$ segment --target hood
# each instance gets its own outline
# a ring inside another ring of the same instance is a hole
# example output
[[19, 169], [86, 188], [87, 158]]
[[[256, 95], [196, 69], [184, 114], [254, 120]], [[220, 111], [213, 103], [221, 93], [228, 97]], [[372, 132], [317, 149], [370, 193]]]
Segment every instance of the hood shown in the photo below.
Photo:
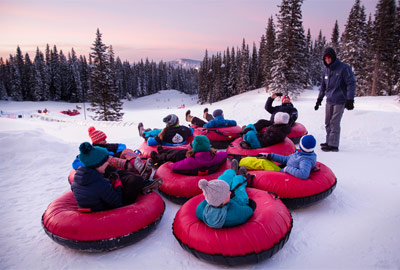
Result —
[[[335, 52], [333, 48], [329, 47], [325, 49], [323, 55], [323, 61], [324, 65], [328, 67], [334, 63], [336, 61], [337, 57]], [[332, 60], [332, 62], [329, 66], [325, 61], [325, 56], [328, 55], [329, 55]]]

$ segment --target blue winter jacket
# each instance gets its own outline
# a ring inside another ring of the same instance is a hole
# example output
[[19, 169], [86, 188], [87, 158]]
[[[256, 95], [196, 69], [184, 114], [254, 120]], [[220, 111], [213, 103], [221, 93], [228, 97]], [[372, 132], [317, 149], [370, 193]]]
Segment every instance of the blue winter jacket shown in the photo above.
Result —
[[309, 178], [310, 173], [312, 169], [315, 165], [317, 156], [314, 152], [309, 153], [301, 151], [298, 151], [288, 156], [279, 155], [271, 152], [271, 160], [282, 164], [287, 166], [280, 171], [285, 172], [290, 174], [303, 180]]
[[234, 120], [227, 120], [221, 115], [219, 115], [212, 120], [206, 124], [203, 125], [204, 128], [221, 128], [225, 127], [236, 126], [237, 124], [238, 123]]
[[120, 207], [123, 205], [121, 188], [114, 189], [109, 181], [100, 174], [97, 170], [85, 167], [81, 167], [76, 170], [73, 183], [71, 185], [71, 189], [77, 202], [79, 208], [90, 208], [94, 212], [107, 210]]
[[327, 66], [324, 60], [326, 66], [324, 70], [319, 93], [318, 99], [323, 99], [326, 94], [327, 99], [327, 103], [331, 105], [341, 104], [345, 104], [347, 100], [354, 100], [355, 93], [356, 87], [356, 83], [351, 67], [347, 64], [342, 62], [337, 58], [331, 65]]

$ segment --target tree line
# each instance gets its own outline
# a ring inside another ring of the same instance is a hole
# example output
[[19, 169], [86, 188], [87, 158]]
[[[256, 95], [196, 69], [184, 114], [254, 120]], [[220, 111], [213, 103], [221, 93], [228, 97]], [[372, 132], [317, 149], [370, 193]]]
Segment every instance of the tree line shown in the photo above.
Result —
[[265, 86], [268, 91], [277, 91], [297, 97], [303, 90], [320, 85], [322, 72], [324, 67], [322, 60], [324, 49], [329, 46], [334, 48], [340, 60], [348, 64], [352, 67], [357, 82], [356, 91], [357, 96], [374, 95], [400, 95], [400, 0], [396, 6], [395, 0], [381, 0], [377, 3], [374, 21], [370, 13], [366, 20], [365, 8], [359, 0], [355, 0], [341, 36], [337, 21], [333, 28], [330, 41], [326, 40], [321, 31], [316, 39], [312, 39], [309, 28], [306, 35], [302, 23], [302, 17], [301, 6], [304, 0], [282, 0], [276, 25], [272, 16], [268, 20], [265, 34], [262, 34], [258, 50], [254, 42], [250, 53], [249, 45], [243, 40], [241, 47], [233, 48], [227, 48], [224, 52], [209, 56], [207, 49], [199, 70], [199, 101], [202, 103], [218, 101], [237, 94]]
[[[88, 60], [84, 55], [77, 56], [73, 48], [66, 56], [62, 50], [58, 51], [55, 44], [52, 49], [48, 44], [44, 53], [37, 48], [35, 56], [32, 61], [28, 53], [23, 54], [18, 45], [15, 55], [10, 55], [9, 59], [0, 58], [0, 100], [29, 101], [56, 101], [79, 102], [88, 101], [91, 85], [90, 80], [94, 67], [93, 56], [89, 55]], [[160, 90], [175, 89], [190, 94], [197, 93], [198, 81], [198, 72], [195, 68], [187, 69], [174, 66], [162, 61], [158, 63], [147, 60], [131, 64], [127, 61], [122, 62], [119, 57], [115, 57], [112, 46], [107, 46], [107, 55], [113, 79], [115, 95], [120, 99], [128, 99], [153, 94]]]

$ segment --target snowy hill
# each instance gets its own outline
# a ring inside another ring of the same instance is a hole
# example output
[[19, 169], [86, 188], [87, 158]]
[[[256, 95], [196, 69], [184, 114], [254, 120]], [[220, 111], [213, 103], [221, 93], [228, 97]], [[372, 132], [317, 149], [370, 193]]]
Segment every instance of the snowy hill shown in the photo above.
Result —
[[[174, 217], [180, 206], [165, 199], [166, 211], [156, 230], [138, 243], [112, 252], [96, 254], [81, 253], [58, 245], [47, 236], [41, 226], [41, 217], [48, 204], [70, 189], [67, 177], [81, 141], [89, 141], [88, 128], [93, 125], [107, 134], [109, 142], [125, 143], [129, 148], [136, 149], [144, 140], [138, 135], [137, 124], [142, 121], [146, 127], [163, 127], [162, 117], [173, 112], [179, 116], [181, 124], [186, 125], [185, 111], [190, 108], [193, 115], [201, 117], [205, 105], [197, 105], [197, 97], [171, 90], [124, 102], [124, 121], [120, 123], [84, 121], [84, 115], [72, 116], [63, 115], [58, 111], [76, 108], [76, 104], [61, 102], [14, 102], [0, 101], [0, 110], [11, 115], [22, 115], [22, 118], [7, 118], [4, 114], [0, 119], [0, 173], [1, 177], [0, 200], [0, 243], [1, 247], [0, 258], [1, 269], [183, 269], [227, 269], [220, 266], [201, 261], [181, 248], [173, 236], [171, 228]], [[342, 134], [339, 153], [326, 153], [316, 148], [317, 159], [332, 169], [338, 180], [337, 186], [331, 195], [319, 203], [309, 207], [292, 211], [293, 229], [288, 241], [282, 249], [271, 258], [258, 264], [239, 267], [234, 269], [398, 269], [400, 265], [399, 249], [400, 245], [400, 211], [400, 187], [398, 165], [400, 161], [400, 106], [395, 97], [363, 97], [355, 99], [355, 111], [345, 111], [342, 121]], [[239, 125], [244, 125], [269, 116], [264, 107], [267, 96], [263, 88], [208, 105], [209, 110], [223, 109], [226, 119], [236, 119]], [[324, 141], [324, 104], [318, 112], [313, 109], [317, 96], [317, 91], [306, 91], [293, 101], [299, 112], [299, 121], [317, 138], [318, 144]], [[36, 111], [45, 108], [51, 112], [44, 117]]]
[[196, 69], [200, 68], [201, 61], [188, 59], [187, 59], [182, 58], [167, 62], [167, 63], [171, 64], [175, 68], [180, 66], [187, 69], [193, 68]]

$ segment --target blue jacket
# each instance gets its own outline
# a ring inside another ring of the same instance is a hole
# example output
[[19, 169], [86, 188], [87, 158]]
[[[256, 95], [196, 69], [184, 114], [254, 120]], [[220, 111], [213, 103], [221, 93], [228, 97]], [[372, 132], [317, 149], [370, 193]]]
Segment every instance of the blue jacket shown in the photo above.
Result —
[[271, 160], [282, 164], [287, 166], [280, 171], [285, 172], [290, 174], [303, 180], [309, 178], [310, 173], [312, 169], [315, 165], [317, 156], [314, 152], [309, 153], [301, 151], [298, 151], [288, 156], [279, 155], [271, 152]]
[[77, 202], [79, 208], [90, 208], [94, 212], [107, 210], [120, 207], [123, 205], [121, 188], [113, 189], [110, 182], [100, 174], [97, 170], [89, 168], [83, 167], [79, 167], [76, 171], [73, 182], [71, 186], [71, 189]]
[[225, 127], [236, 126], [237, 124], [238, 123], [234, 120], [227, 120], [221, 115], [219, 115], [212, 120], [206, 124], [203, 125], [204, 128], [221, 128]]
[[324, 70], [319, 93], [318, 99], [323, 99], [326, 94], [327, 99], [327, 103], [331, 105], [341, 104], [345, 104], [347, 100], [354, 100], [355, 93], [356, 87], [356, 82], [351, 68], [349, 65], [342, 62], [337, 58], [331, 65], [327, 66], [324, 60], [326, 66]]

